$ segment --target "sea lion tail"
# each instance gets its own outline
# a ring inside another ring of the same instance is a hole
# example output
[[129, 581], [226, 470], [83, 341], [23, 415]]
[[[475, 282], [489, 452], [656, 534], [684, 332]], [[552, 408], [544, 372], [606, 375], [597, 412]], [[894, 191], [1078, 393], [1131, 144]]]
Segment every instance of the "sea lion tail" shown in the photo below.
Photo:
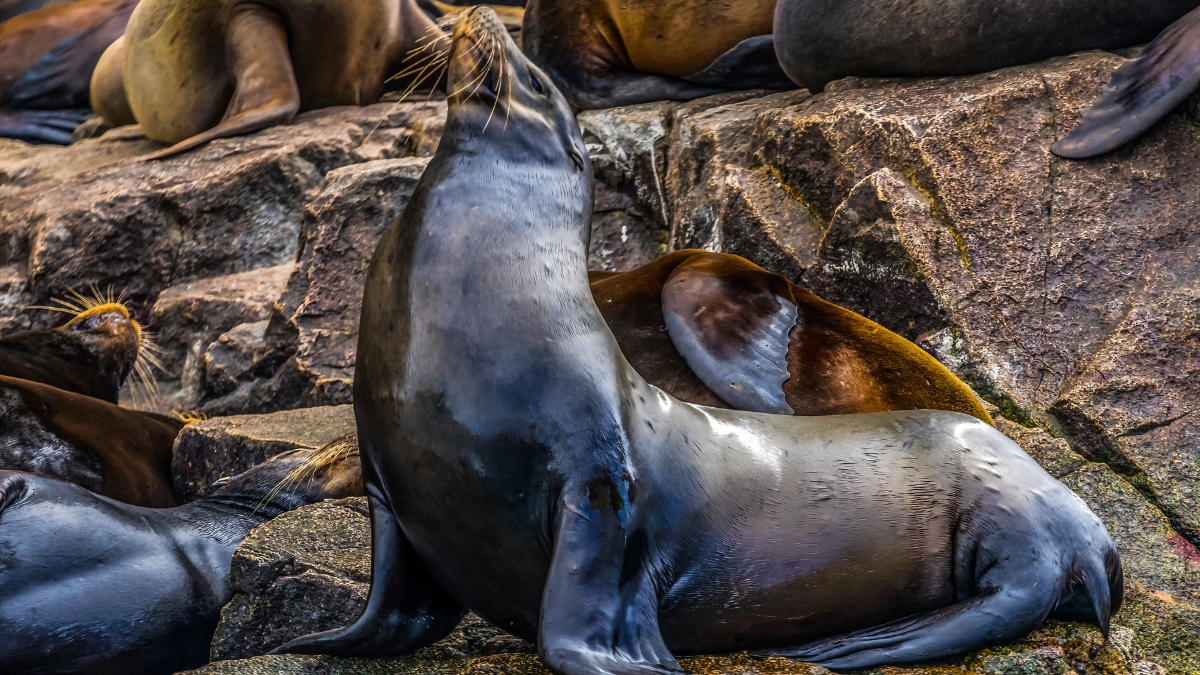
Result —
[[1123, 599], [1123, 573], [1119, 556], [1113, 548], [1102, 557], [1095, 552], [1082, 553], [1076, 556], [1058, 602], [1050, 616], [1055, 619], [1091, 623], [1099, 627], [1106, 639], [1109, 635], [1111, 616], [1119, 610]]

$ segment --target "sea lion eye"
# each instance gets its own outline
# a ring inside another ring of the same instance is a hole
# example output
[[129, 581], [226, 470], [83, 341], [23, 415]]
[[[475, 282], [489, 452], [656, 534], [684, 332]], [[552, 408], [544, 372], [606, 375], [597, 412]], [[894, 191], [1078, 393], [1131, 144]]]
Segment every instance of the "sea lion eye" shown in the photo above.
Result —
[[540, 81], [536, 76], [531, 74], [530, 77], [530, 82], [531, 86], [536, 92], [540, 94], [544, 93], [544, 88]]

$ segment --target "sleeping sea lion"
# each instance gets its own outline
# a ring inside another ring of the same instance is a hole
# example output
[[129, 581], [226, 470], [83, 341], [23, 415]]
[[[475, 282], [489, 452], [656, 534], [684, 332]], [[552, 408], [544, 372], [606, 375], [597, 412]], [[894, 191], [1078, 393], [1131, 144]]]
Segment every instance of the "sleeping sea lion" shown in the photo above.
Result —
[[776, 60], [771, 33], [776, 0], [747, 0], [740, 2], [629, 0], [529, 0], [522, 30], [522, 47], [529, 58], [545, 71], [576, 109], [594, 109], [664, 100], [686, 100], [733, 89], [794, 89]]
[[171, 476], [172, 445], [183, 424], [166, 416], [126, 409], [101, 400], [30, 381], [0, 376], [0, 469], [35, 472], [75, 483], [97, 493], [125, 503], [149, 507], [169, 507], [177, 504]]
[[120, 302], [95, 301], [79, 296], [86, 306], [71, 305], [77, 312], [65, 325], [55, 328], [22, 332], [0, 337], [0, 375], [37, 382], [116, 404], [122, 387], [130, 373], [135, 371], [144, 382], [152, 381], [152, 370], [157, 361], [152, 351], [158, 348], [147, 339], [139, 323], [132, 319], [127, 308]]
[[804, 289], [735, 255], [682, 249], [634, 270], [589, 281], [593, 297], [626, 358], [644, 379], [675, 397], [690, 403], [750, 411], [805, 415], [821, 415], [925, 409], [950, 410], [969, 414], [991, 424], [992, 419], [973, 392], [939, 362], [910, 341], [853, 312], [827, 302]]
[[201, 666], [208, 661], [209, 647], [222, 608], [232, 596], [229, 574], [232, 555], [250, 529], [282, 513], [306, 504], [362, 493], [357, 454], [325, 458], [322, 467], [280, 487], [281, 482], [319, 453], [313, 450], [295, 450], [277, 456], [235, 478], [211, 496], [178, 508], [150, 509], [123, 504], [92, 493], [76, 485], [26, 473], [0, 471], [0, 648], [0, 673], [166, 674]]
[[[1197, 0], [1163, 0], [1135, 3], [1119, 0], [964, 0], [952, 3], [931, 0], [898, 3], [893, 0], [779, 0], [775, 15], [774, 36], [779, 62], [792, 80], [816, 93], [829, 82], [846, 76], [887, 77], [947, 76], [978, 73], [1089, 49], [1113, 49], [1146, 42], [1197, 7]], [[1052, 149], [1059, 155], [1078, 158], [1099, 154], [1145, 131], [1192, 91], [1200, 80], [1200, 40], [1196, 26], [1200, 17], [1193, 16], [1164, 34], [1136, 65], [1128, 64], [1113, 82], [1114, 86], [1082, 130]]]
[[920, 411], [801, 417], [724, 410], [683, 403], [649, 384], [626, 362], [593, 300], [586, 272], [594, 184], [588, 156], [571, 108], [544, 73], [524, 58], [492, 11], [477, 7], [454, 27], [446, 133], [406, 208], [381, 239], [366, 276], [353, 398], [372, 522], [373, 578], [367, 607], [354, 625], [292, 641], [280, 650], [372, 656], [410, 651], [447, 635], [468, 607], [494, 625], [536, 642], [544, 663], [558, 675], [683, 673], [673, 654], [724, 653], [745, 649], [768, 650], [833, 667], [856, 668], [937, 658], [1016, 639], [1051, 615], [1091, 621], [1106, 631], [1123, 595], [1120, 558], [1102, 524], [1081, 501], [1002, 434], [976, 418], [954, 412]]
[[144, 0], [132, 14], [123, 40], [113, 44], [100, 63], [93, 78], [92, 105], [113, 125], [136, 121], [148, 138], [174, 145], [149, 157], [158, 158], [179, 153], [214, 139], [238, 135], [289, 122], [298, 111], [331, 106], [375, 104], [383, 92], [385, 79], [399, 70], [401, 62], [422, 38], [439, 30], [414, 0], [280, 0], [274, 3], [247, 3], [236, 0]]
[[124, 31], [137, 0], [78, 0], [67, 4], [51, 6], [22, 14], [0, 24], [0, 136], [35, 142], [65, 144], [70, 142], [73, 129], [91, 114], [88, 104], [90, 81], [101, 55]]

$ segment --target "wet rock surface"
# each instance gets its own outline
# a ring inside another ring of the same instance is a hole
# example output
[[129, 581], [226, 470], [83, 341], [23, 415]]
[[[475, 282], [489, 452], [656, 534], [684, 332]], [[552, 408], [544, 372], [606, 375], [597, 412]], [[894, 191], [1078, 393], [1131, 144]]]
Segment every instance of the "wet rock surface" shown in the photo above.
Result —
[[279, 453], [298, 448], [320, 448], [355, 429], [352, 405], [297, 409], [264, 415], [244, 415], [215, 418], [186, 425], [176, 440], [173, 451], [172, 470], [176, 494], [182, 502], [188, 502], [207, 495], [217, 479], [237, 475]]
[[[741, 92], [695, 101], [589, 112], [579, 118], [598, 178], [590, 265], [596, 269], [626, 270], [670, 250], [687, 246], [738, 253], [886, 326], [926, 348], [994, 406], [999, 426], [1101, 517], [1122, 552], [1128, 595], [1107, 644], [1093, 628], [1053, 622], [1019, 642], [939, 665], [871, 670], [873, 675], [1200, 674], [1200, 421], [1200, 227], [1200, 97], [1195, 97], [1136, 143], [1086, 163], [1058, 160], [1047, 149], [1073, 127], [1123, 57], [1101, 51], [970, 77], [911, 80], [842, 80], [821, 94]], [[0, 331], [45, 325], [56, 318], [27, 309], [71, 288], [114, 285], [163, 338], [172, 370], [163, 376], [168, 404], [226, 416], [350, 402], [362, 279], [376, 240], [406, 203], [440, 135], [444, 102], [322, 110], [298, 117], [295, 124], [217, 143], [160, 163], [137, 158], [159, 146], [122, 127], [64, 148], [37, 148], [0, 140]], [[234, 561], [239, 591], [221, 624], [208, 673], [546, 673], [529, 647], [473, 619], [440, 644], [399, 660], [257, 655], [299, 632], [340, 625], [357, 613], [366, 594], [369, 528], [361, 502], [343, 501], [303, 509], [256, 530]], [[348, 407], [310, 411], [312, 433], [257, 431], [285, 418], [246, 416], [188, 425], [176, 447], [176, 488], [189, 499], [202, 494], [212, 482], [297, 444], [316, 447], [354, 428]], [[691, 672], [825, 675], [829, 671], [788, 661], [732, 656], [685, 660]]]

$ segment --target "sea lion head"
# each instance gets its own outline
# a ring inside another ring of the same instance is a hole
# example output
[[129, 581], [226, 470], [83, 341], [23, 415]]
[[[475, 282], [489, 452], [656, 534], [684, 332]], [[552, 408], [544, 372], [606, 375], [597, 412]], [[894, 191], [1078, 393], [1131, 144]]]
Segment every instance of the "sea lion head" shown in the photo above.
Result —
[[213, 497], [236, 495], [258, 501], [262, 508], [280, 513], [327, 499], [337, 499], [365, 495], [356, 433], [349, 433], [318, 449], [302, 448], [281, 453], [239, 475], [215, 481]]
[[456, 142], [466, 139], [483, 139], [503, 145], [506, 158], [515, 161], [526, 159], [550, 164], [561, 162], [573, 166], [576, 171], [591, 173], [588, 157], [579, 134], [577, 122], [570, 106], [547, 74], [528, 60], [512, 39], [502, 20], [488, 6], [477, 6], [454, 17], [447, 72], [448, 112], [446, 135]]
[[96, 355], [98, 367], [111, 372], [106, 373], [122, 383], [136, 365], [143, 341], [143, 332], [139, 323], [131, 317], [128, 309], [118, 302], [100, 304], [84, 309], [65, 324], [55, 330], [80, 343], [87, 351]]

